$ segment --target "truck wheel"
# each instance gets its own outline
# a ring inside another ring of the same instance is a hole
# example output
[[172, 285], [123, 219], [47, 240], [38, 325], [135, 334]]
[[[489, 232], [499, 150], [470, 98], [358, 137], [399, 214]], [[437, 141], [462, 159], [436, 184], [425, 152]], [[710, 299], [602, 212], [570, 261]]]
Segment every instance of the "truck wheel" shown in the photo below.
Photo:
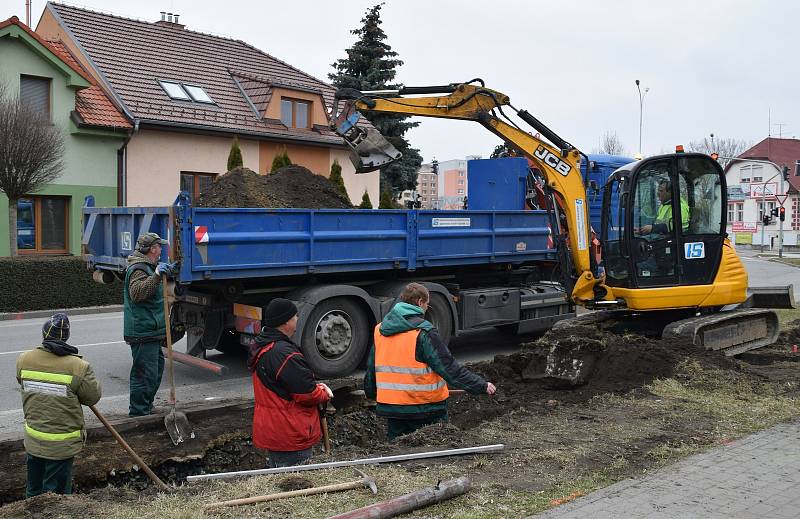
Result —
[[304, 324], [301, 348], [306, 359], [316, 375], [324, 378], [339, 377], [347, 375], [356, 369], [362, 360], [369, 344], [370, 328], [368, 319], [361, 307], [352, 300], [342, 297], [325, 300], [316, 306]]
[[440, 293], [432, 293], [428, 310], [425, 317], [430, 322], [436, 327], [444, 344], [447, 345], [452, 337], [453, 333], [453, 321], [451, 313], [451, 309], [445, 298]]

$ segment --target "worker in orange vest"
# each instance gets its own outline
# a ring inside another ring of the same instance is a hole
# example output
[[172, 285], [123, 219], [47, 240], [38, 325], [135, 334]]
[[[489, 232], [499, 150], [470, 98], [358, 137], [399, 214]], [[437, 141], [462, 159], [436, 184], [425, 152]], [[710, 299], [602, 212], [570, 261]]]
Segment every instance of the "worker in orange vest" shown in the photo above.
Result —
[[387, 418], [389, 440], [414, 431], [424, 426], [446, 420], [448, 389], [463, 389], [472, 394], [495, 394], [496, 387], [468, 369], [460, 365], [453, 357], [434, 326], [424, 318], [430, 299], [429, 291], [421, 284], [409, 283], [400, 295], [400, 300], [376, 327], [374, 333], [374, 345], [368, 359], [364, 382], [366, 396], [377, 401], [376, 413]]

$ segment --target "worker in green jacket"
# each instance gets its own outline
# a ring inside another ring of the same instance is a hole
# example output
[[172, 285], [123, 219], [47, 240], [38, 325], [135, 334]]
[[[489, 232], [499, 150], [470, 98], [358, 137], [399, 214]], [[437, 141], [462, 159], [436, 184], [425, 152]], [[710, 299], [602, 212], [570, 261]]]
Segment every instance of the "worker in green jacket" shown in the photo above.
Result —
[[125, 277], [123, 293], [124, 313], [124, 340], [130, 345], [132, 356], [132, 364], [130, 375], [129, 417], [142, 416], [151, 414], [156, 393], [160, 385], [164, 368], [164, 355], [162, 349], [166, 336], [166, 324], [164, 314], [164, 301], [161, 283], [165, 275], [173, 275], [176, 267], [175, 263], [158, 262], [162, 252], [162, 244], [168, 243], [155, 233], [145, 233], [138, 238], [136, 251], [128, 257], [128, 266]]
[[424, 318], [430, 299], [429, 290], [419, 283], [409, 283], [400, 295], [400, 300], [376, 327], [374, 334], [374, 345], [369, 354], [364, 381], [364, 389], [367, 397], [377, 401], [376, 414], [387, 418], [389, 440], [412, 432], [422, 427], [447, 419], [447, 401], [449, 389], [463, 389], [473, 394], [495, 394], [496, 389], [494, 385], [458, 363], [453, 357], [434, 326]]
[[26, 496], [31, 497], [47, 492], [70, 494], [72, 489], [72, 468], [74, 457], [82, 448], [86, 438], [82, 405], [90, 406], [96, 404], [101, 396], [101, 389], [90, 365], [78, 355], [78, 349], [66, 343], [70, 334], [69, 320], [66, 314], [56, 313], [43, 326], [43, 340], [41, 345], [20, 355], [16, 364], [16, 376], [21, 388], [24, 416], [24, 445], [27, 455], [27, 477]]
[[[661, 204], [656, 215], [656, 217], [652, 224], [645, 225], [639, 228], [639, 235], [653, 235], [653, 237], [662, 237], [672, 233], [673, 225], [673, 218], [672, 189], [671, 182], [666, 179], [662, 179], [659, 183], [657, 191], [657, 195]], [[688, 203], [682, 197], [680, 200], [680, 214], [683, 233], [688, 231], [690, 218]]]

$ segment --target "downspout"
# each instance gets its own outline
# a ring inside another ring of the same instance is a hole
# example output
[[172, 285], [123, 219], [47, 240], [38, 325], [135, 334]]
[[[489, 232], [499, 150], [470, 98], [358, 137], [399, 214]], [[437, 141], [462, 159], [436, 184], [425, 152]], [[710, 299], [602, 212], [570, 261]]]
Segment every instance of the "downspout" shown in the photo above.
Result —
[[117, 153], [121, 155], [119, 168], [120, 170], [120, 178], [121, 187], [120, 206], [127, 206], [127, 147], [133, 135], [139, 131], [139, 119], [134, 119], [134, 125], [133, 130], [129, 132], [120, 148], [119, 148]]

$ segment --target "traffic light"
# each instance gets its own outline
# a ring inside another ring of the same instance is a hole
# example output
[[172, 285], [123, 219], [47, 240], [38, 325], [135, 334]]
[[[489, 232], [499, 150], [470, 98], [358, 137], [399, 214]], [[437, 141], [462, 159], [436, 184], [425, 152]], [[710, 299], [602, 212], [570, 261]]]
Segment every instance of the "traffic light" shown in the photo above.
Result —
[[784, 207], [780, 207], [779, 210], [779, 218], [781, 222], [785, 221], [785, 209]]
[[762, 220], [763, 225], [765, 226], [770, 225], [771, 221], [771, 219], [770, 215], [766, 214], [764, 214]]
[[784, 166], [783, 169], [783, 179], [786, 181], [790, 180], [789, 179], [789, 170], [788, 166]]
[[770, 211], [770, 216], [773, 217], [777, 217], [779, 213], [779, 212], [778, 208], [772, 208]]

